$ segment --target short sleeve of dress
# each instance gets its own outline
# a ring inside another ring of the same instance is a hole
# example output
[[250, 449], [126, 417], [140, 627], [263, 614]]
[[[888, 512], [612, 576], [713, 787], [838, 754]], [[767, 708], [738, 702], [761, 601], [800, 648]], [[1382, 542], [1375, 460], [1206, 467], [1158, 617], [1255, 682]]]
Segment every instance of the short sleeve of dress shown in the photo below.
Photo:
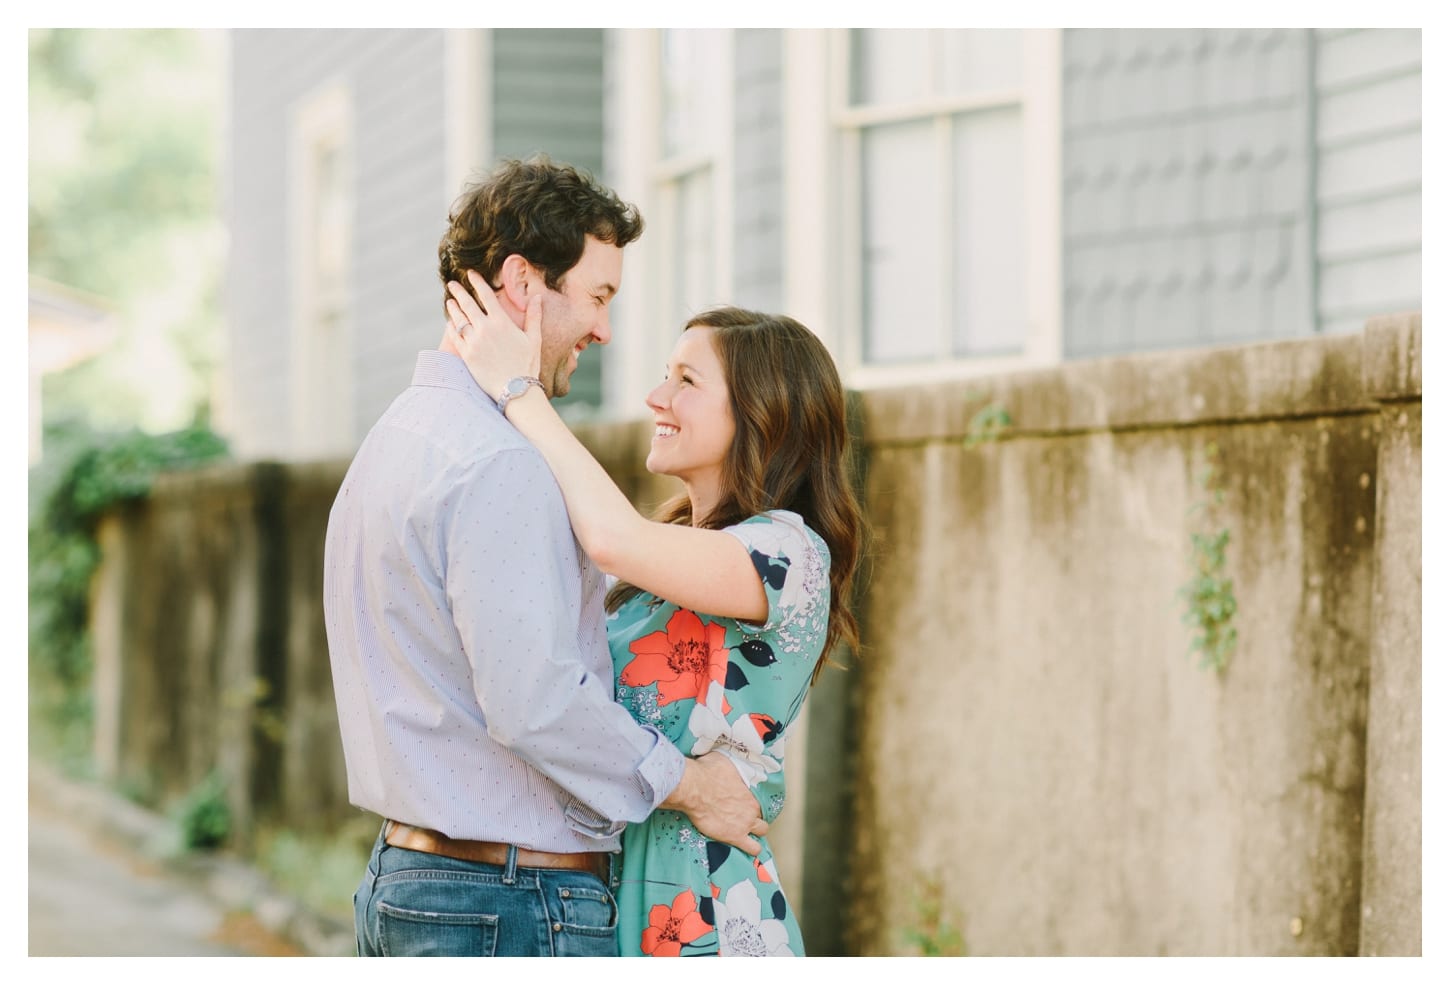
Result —
[[766, 621], [757, 625], [741, 622], [741, 628], [759, 633], [775, 632], [787, 637], [808, 637], [811, 633], [798, 631], [826, 618], [829, 601], [830, 552], [822, 539], [805, 525], [800, 516], [790, 511], [776, 510], [754, 516], [724, 530], [740, 540], [748, 552], [764, 588], [768, 604]]

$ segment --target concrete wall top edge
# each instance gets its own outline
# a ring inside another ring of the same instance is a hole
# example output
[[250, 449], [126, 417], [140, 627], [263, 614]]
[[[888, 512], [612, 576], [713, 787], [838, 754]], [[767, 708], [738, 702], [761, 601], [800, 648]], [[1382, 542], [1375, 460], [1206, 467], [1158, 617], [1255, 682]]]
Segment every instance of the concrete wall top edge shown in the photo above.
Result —
[[162, 473], [157, 476], [153, 484], [152, 491], [154, 497], [173, 498], [212, 490], [252, 484], [261, 476], [278, 471], [285, 473], [289, 484], [296, 485], [325, 484], [339, 485], [350, 463], [350, 459], [332, 459], [315, 462], [281, 462], [269, 460], [232, 461], [203, 467]]
[[1374, 318], [1368, 322], [1364, 334], [1364, 391], [1374, 399], [1384, 401], [1416, 400], [1422, 396], [1422, 359], [1421, 312], [1409, 312]]
[[973, 416], [993, 404], [1006, 412], [1016, 433], [1046, 433], [1179, 426], [1220, 421], [1273, 419], [1369, 412], [1386, 395], [1418, 396], [1420, 376], [1419, 314], [1375, 318], [1362, 334], [1329, 336], [1239, 346], [1114, 357], [992, 377], [863, 392], [864, 438], [870, 444], [965, 438], [971, 432]]

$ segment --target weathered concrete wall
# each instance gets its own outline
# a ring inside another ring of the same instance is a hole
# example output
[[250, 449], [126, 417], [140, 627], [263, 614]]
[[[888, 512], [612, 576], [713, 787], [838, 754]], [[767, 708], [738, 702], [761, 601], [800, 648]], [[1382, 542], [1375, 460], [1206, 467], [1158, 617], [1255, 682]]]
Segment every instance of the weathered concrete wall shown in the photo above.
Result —
[[[1404, 428], [1416, 467], [1380, 471], [1380, 411], [1361, 379], [1373, 334], [1089, 363], [993, 381], [987, 396], [1018, 424], [1007, 441], [963, 448], [973, 407], [957, 386], [866, 395], [866, 437], [872, 456], [867, 497], [878, 547], [863, 614], [868, 649], [862, 661], [849, 950], [859, 954], [902, 953], [917, 903], [935, 882], [973, 954], [1355, 954], [1359, 948], [1371, 646], [1381, 617], [1375, 606], [1376, 535], [1419, 536], [1418, 515], [1377, 518], [1377, 499], [1403, 483], [1418, 489], [1418, 417]], [[1223, 673], [1202, 669], [1190, 650], [1179, 590], [1190, 578], [1190, 534], [1229, 531], [1225, 572], [1237, 603], [1238, 648]], [[1387, 895], [1418, 913], [1418, 857], [1413, 885], [1400, 865], [1384, 873]], [[1380, 770], [1418, 760], [1417, 714], [1400, 745], [1375, 751]], [[1419, 818], [1417, 767], [1413, 799], [1399, 795], [1385, 812]], [[1400, 599], [1418, 643], [1418, 556], [1412, 596]], [[1399, 713], [1416, 692], [1375, 696]], [[1216, 477], [1202, 484], [1204, 460], [1215, 447]], [[1418, 669], [1418, 646], [1396, 651]]]
[[[1034, 374], [859, 395], [864, 484], [875, 541], [859, 604], [866, 647], [849, 672], [827, 675], [792, 761], [792, 806], [771, 834], [814, 953], [913, 954], [921, 903], [936, 894], [971, 954], [1411, 954], [1420, 952], [1419, 317], [1376, 322], [1364, 335], [1083, 363]], [[158, 803], [187, 790], [215, 766], [230, 779], [244, 833], [263, 817], [321, 830], [357, 813], [347, 805], [320, 605], [322, 536], [344, 463], [308, 467], [240, 466], [166, 479], [147, 502], [110, 519], [96, 594], [98, 760], [108, 776]], [[1222, 576], [1236, 603], [1237, 648], [1223, 672], [1202, 668], [1183, 620], [1192, 534], [1229, 533]], [[672, 486], [642, 470], [649, 428], [633, 423], [591, 428], [581, 434], [637, 504], [649, 510]], [[987, 403], [1008, 411], [1014, 426], [1001, 441], [973, 443], [973, 415]]]
[[1370, 654], [1370, 690], [1366, 773], [1364, 867], [1360, 953], [1367, 955], [1421, 955], [1422, 818], [1421, 563], [1421, 352], [1419, 319], [1392, 318], [1373, 321], [1366, 331], [1365, 389], [1381, 406], [1376, 519], [1374, 609]]
[[165, 480], [150, 499], [109, 517], [99, 531], [104, 558], [93, 589], [92, 620], [96, 694], [95, 756], [100, 774], [149, 804], [164, 804], [184, 795], [216, 768], [233, 782], [233, 812], [242, 828], [250, 828], [253, 809], [266, 802], [254, 796], [252, 778], [268, 776], [266, 746], [260, 732], [253, 728], [258, 640], [265, 614], [260, 608], [258, 571], [264, 531], [257, 521], [257, 468], [221, 470]]

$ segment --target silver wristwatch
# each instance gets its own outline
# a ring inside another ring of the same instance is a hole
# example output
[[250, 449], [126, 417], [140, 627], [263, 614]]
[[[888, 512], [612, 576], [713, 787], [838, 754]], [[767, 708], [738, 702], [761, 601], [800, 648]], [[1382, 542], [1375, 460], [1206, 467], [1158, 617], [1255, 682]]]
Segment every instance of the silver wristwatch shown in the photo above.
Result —
[[542, 381], [535, 377], [516, 377], [508, 381], [503, 392], [497, 399], [497, 406], [501, 413], [505, 412], [507, 404], [512, 400], [525, 394], [530, 386], [537, 386], [543, 389]]

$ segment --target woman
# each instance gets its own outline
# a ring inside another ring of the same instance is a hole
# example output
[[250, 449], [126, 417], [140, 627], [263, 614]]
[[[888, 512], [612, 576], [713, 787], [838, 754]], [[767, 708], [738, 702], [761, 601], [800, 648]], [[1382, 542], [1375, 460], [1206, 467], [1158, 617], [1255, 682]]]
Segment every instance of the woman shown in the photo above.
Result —
[[[863, 523], [845, 472], [846, 437], [844, 392], [829, 353], [811, 332], [790, 318], [721, 307], [690, 320], [670, 357], [664, 381], [645, 398], [656, 424], [646, 468], [681, 479], [685, 490], [651, 521], [642, 518], [550, 406], [540, 387], [528, 386], [504, 405], [507, 417], [542, 453], [560, 484], [577, 538], [596, 565], [618, 579], [606, 604], [618, 699], [639, 721], [655, 726], [689, 756], [724, 750], [753, 790], [769, 823], [784, 807], [783, 757], [790, 728], [834, 644], [856, 645], [856, 622], [846, 607]], [[625, 831], [619, 905], [620, 952], [626, 955], [804, 954], [799, 927], [783, 895], [768, 842], [756, 857], [701, 836], [679, 812], [661, 810]], [[538, 375], [542, 311], [535, 295], [521, 333], [501, 311], [485, 281], [469, 273], [478, 301], [457, 282], [449, 284], [454, 343], [484, 392], [498, 395], [512, 379]]]

